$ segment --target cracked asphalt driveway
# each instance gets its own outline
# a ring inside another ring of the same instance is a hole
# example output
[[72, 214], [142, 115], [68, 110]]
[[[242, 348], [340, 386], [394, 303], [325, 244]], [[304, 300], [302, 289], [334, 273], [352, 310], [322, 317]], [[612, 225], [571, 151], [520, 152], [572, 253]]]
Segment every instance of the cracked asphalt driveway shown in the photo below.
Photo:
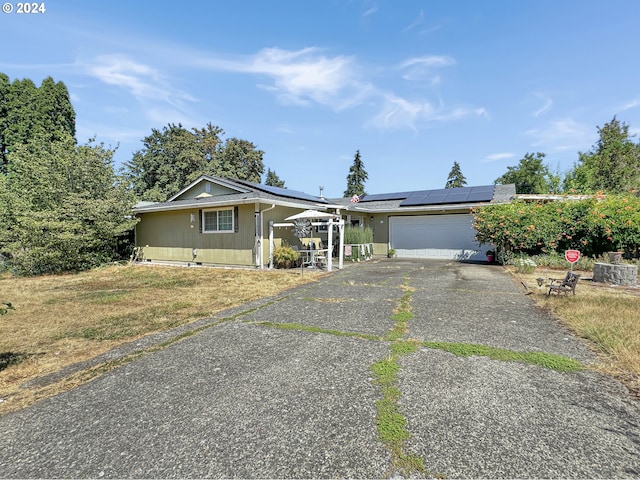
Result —
[[[640, 474], [640, 403], [619, 383], [588, 368], [566, 373], [535, 364], [498, 360], [485, 356], [460, 357], [422, 342], [478, 344], [514, 352], [544, 352], [574, 359], [588, 366], [595, 359], [586, 346], [535, 305], [500, 267], [440, 261], [385, 259], [359, 264], [273, 298], [238, 308], [192, 325], [206, 329], [126, 364], [78, 388], [40, 402], [24, 410], [1, 416], [0, 478], [347, 478], [419, 477], [474, 478], [637, 478]], [[394, 405], [409, 436], [397, 445], [379, 437], [381, 386], [373, 379], [372, 364], [391, 358], [394, 344], [411, 338], [416, 348], [395, 359], [399, 368], [393, 384], [401, 394]], [[394, 314], [405, 298], [413, 315], [406, 318], [399, 336], [389, 335], [399, 323]], [[421, 468], [400, 468], [402, 458], [419, 458]]]

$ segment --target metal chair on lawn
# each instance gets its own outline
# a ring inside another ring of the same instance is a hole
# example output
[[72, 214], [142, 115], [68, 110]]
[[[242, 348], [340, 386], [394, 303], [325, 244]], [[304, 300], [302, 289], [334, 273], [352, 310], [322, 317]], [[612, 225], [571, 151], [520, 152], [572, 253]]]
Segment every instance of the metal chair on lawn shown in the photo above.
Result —
[[580, 275], [576, 274], [571, 271], [568, 271], [564, 279], [556, 279], [550, 278], [551, 282], [549, 286], [549, 290], [547, 296], [551, 296], [551, 293], [556, 293], [558, 296], [562, 294], [568, 295], [570, 291], [575, 296], [575, 289], [579, 279]]

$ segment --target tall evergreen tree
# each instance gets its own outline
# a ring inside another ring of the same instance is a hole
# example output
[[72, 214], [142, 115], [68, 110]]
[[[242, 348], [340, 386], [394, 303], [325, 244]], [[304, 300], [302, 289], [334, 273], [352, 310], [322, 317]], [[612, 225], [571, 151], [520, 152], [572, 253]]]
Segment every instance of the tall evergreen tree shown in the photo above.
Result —
[[7, 155], [19, 145], [24, 145], [34, 138], [39, 137], [50, 142], [54, 142], [70, 136], [75, 138], [75, 114], [67, 88], [61, 81], [57, 83], [50, 77], [44, 79], [39, 89], [31, 79], [15, 80], [11, 83], [6, 75], [0, 73], [0, 170], [6, 174], [7, 168]]
[[366, 193], [364, 187], [365, 182], [368, 178], [368, 174], [365, 170], [364, 164], [361, 158], [359, 150], [357, 150], [354, 159], [353, 163], [350, 168], [347, 177], [347, 187], [344, 193], [344, 197], [351, 197], [355, 195], [361, 196]]
[[445, 188], [447, 189], [465, 186], [467, 183], [466, 179], [462, 173], [460, 166], [458, 162], [454, 161], [452, 168], [448, 176], [447, 183], [446, 181]]
[[7, 149], [5, 137], [7, 132], [8, 124], [8, 109], [7, 105], [10, 86], [10, 81], [8, 76], [0, 72], [0, 174], [6, 173], [6, 151]]
[[279, 178], [275, 171], [273, 171], [269, 168], [266, 175], [265, 181], [265, 185], [284, 188], [285, 186], [285, 182]]

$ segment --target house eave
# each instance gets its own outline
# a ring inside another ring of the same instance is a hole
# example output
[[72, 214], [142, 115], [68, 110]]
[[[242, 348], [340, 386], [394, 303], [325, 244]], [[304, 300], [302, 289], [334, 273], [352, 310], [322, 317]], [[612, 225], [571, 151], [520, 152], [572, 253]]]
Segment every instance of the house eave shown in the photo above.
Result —
[[211, 197], [207, 198], [193, 199], [193, 201], [186, 201], [178, 205], [165, 202], [156, 204], [146, 205], [142, 205], [138, 207], [134, 207], [133, 212], [137, 214], [146, 213], [172, 211], [192, 209], [211, 208], [240, 205], [253, 204], [275, 205], [285, 207], [305, 209], [314, 208], [314, 209], [325, 210], [332, 208], [341, 208], [340, 206], [334, 205], [306, 203], [293, 202], [276, 199], [269, 199], [252, 196], [240, 199], [236, 198], [234, 199], [222, 200], [211, 202]]
[[481, 206], [490, 205], [492, 202], [487, 202], [483, 203], [451, 204], [399, 207], [388, 207], [378, 208], [356, 207], [346, 207], [347, 211], [352, 212], [373, 214], [380, 213], [390, 213], [397, 214], [419, 212], [441, 212], [463, 210], [470, 210]]

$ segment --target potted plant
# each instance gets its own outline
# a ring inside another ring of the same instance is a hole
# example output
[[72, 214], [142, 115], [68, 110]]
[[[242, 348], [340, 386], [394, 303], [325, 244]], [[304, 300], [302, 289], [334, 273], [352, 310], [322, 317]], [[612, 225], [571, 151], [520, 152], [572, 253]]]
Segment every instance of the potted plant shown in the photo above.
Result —
[[392, 248], [388, 250], [388, 258], [396, 258], [397, 254], [395, 249]]
[[622, 263], [622, 257], [624, 252], [620, 251], [608, 251], [607, 254], [609, 258], [609, 262], [613, 264], [618, 264]]
[[495, 251], [493, 250], [488, 250], [486, 253], [487, 260], [489, 263], [493, 263], [495, 259]]
[[298, 259], [299, 253], [289, 246], [281, 246], [275, 248], [273, 252], [273, 261], [277, 268], [291, 268], [295, 263]]

